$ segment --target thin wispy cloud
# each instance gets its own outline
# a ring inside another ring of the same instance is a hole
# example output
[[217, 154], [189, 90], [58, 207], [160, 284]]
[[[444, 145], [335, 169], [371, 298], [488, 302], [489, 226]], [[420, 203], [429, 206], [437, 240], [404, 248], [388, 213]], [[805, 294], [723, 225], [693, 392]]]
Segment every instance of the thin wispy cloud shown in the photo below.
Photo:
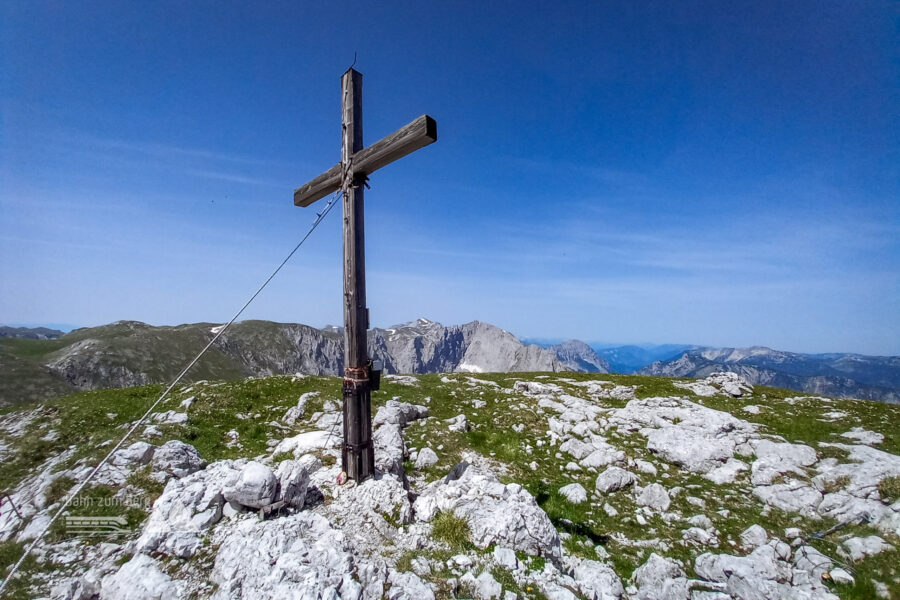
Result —
[[251, 185], [285, 189], [290, 189], [290, 184], [277, 182], [259, 178], [230, 173], [189, 169], [186, 173], [200, 177], [222, 181]]
[[125, 140], [92, 135], [87, 132], [48, 132], [41, 135], [48, 143], [61, 143], [84, 150], [99, 149], [119, 153], [127, 151], [163, 159], [183, 160], [189, 158], [211, 161], [235, 163], [256, 166], [278, 164], [286, 165], [290, 164], [275, 158], [262, 158], [189, 147], [163, 143]]

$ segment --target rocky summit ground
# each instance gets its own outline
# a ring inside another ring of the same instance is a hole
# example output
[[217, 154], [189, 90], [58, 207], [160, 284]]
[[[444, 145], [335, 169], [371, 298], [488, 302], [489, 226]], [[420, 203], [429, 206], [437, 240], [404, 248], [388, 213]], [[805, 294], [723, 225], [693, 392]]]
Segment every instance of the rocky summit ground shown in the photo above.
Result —
[[[361, 484], [339, 482], [340, 380], [331, 377], [283, 376], [223, 383], [199, 382], [178, 389], [72, 503], [9, 586], [8, 598], [103, 599], [235, 598], [322, 599], [534, 598], [645, 599], [900, 598], [900, 407], [872, 402], [809, 397], [773, 388], [752, 388], [733, 374], [716, 374], [703, 381], [593, 374], [456, 374], [388, 377], [373, 396], [377, 477]], [[4, 574], [65, 498], [160, 393], [159, 386], [86, 392], [0, 414], [0, 486], [9, 495], [0, 506], [0, 568]], [[117, 517], [106, 537], [91, 536], [89, 517]]]

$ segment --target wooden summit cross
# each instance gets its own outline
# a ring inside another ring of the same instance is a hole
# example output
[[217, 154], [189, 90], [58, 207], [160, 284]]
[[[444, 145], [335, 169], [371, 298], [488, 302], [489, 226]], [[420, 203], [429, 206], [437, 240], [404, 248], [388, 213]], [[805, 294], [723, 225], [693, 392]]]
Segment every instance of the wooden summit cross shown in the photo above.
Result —
[[342, 75], [342, 161], [294, 191], [294, 205], [305, 207], [333, 192], [343, 190], [344, 338], [345, 342], [343, 392], [343, 429], [342, 468], [349, 478], [360, 482], [374, 475], [374, 455], [371, 420], [372, 363], [367, 353], [367, 330], [369, 326], [369, 314], [366, 306], [363, 186], [372, 172], [436, 140], [436, 122], [429, 115], [424, 115], [370, 146], [363, 147], [362, 122], [362, 75], [352, 68]]

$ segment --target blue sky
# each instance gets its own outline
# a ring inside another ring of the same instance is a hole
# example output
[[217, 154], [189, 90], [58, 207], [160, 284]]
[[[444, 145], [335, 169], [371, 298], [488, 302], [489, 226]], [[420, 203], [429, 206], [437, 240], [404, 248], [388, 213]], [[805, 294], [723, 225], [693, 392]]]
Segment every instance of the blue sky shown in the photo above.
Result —
[[[679, 342], [723, 346], [764, 345], [794, 351], [900, 354], [900, 63], [897, 7], [887, 2], [734, 2], [434, 3], [40, 2], [0, 2], [0, 322], [94, 325], [127, 318], [159, 324], [227, 320], [306, 231], [316, 210], [293, 207], [292, 190], [340, 160], [339, 77], [358, 54], [356, 68], [364, 75], [364, 138], [369, 144], [426, 112], [437, 119], [439, 141], [374, 174], [366, 199], [369, 300], [374, 325], [385, 326], [423, 316], [451, 324], [479, 318], [526, 337], [573, 337], [596, 342]], [[336, 210], [244, 316], [321, 325], [341, 320], [340, 219]]]

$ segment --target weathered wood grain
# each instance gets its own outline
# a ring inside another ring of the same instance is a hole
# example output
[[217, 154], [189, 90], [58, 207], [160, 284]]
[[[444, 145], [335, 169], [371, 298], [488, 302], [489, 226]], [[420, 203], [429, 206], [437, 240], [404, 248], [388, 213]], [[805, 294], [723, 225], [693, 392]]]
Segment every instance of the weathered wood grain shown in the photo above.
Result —
[[[407, 125], [373, 144], [355, 153], [352, 158], [352, 166], [354, 173], [367, 175], [437, 140], [437, 132], [436, 121], [428, 115], [422, 115]], [[342, 165], [339, 163], [294, 191], [294, 205], [305, 207], [341, 188]]]

